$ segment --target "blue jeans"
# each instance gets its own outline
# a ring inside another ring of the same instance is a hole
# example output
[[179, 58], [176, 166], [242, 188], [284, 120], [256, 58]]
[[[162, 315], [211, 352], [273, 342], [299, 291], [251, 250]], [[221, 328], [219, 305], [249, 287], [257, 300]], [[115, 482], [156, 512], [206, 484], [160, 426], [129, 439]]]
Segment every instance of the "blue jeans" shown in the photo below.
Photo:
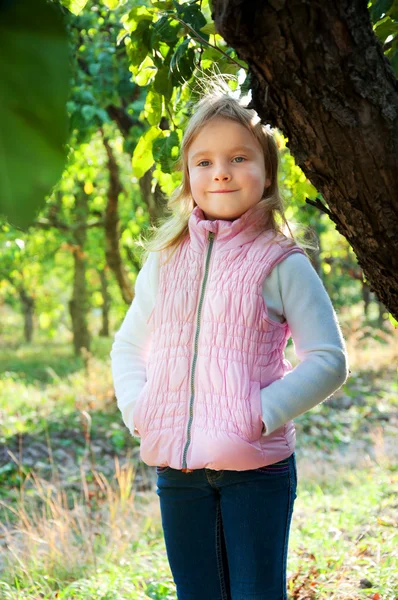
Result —
[[169, 564], [177, 590], [178, 600], [287, 600], [286, 569], [289, 534], [297, 486], [296, 458], [294, 452], [289, 458], [265, 467], [244, 471], [200, 469], [187, 473], [167, 467], [157, 467], [157, 493], [159, 497], [163, 531]]

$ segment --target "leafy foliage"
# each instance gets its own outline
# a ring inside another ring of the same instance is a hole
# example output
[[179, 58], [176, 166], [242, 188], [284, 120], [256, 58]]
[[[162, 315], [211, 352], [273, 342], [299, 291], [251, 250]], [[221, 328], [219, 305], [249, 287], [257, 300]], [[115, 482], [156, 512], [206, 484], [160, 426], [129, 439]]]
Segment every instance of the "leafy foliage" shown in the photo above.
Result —
[[58, 7], [43, 0], [38, 0], [33, 3], [29, 0], [1, 4], [0, 33], [0, 104], [1, 108], [0, 133], [0, 212], [16, 225], [24, 227], [32, 221], [38, 208], [61, 176], [66, 159], [65, 144], [67, 140], [67, 124], [66, 103], [68, 94], [69, 70], [69, 61], [66, 31]]
[[390, 61], [395, 74], [398, 75], [398, 5], [396, 1], [392, 0], [376, 0], [368, 3], [369, 10], [375, 33], [383, 45], [383, 49], [385, 54]]

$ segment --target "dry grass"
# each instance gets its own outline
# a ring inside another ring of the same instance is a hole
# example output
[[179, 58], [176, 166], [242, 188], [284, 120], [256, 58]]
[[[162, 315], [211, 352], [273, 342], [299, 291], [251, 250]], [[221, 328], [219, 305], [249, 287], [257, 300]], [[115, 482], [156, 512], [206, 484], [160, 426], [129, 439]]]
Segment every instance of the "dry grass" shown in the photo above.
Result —
[[349, 330], [344, 332], [349, 360], [350, 367], [357, 371], [368, 370], [375, 371], [394, 368], [397, 369], [398, 361], [398, 329], [394, 329], [391, 323], [385, 322], [385, 329], [377, 329], [365, 324], [363, 318], [359, 318], [352, 321]]
[[[81, 467], [81, 495], [72, 494], [72, 498], [68, 498], [55, 466], [51, 482], [40, 479], [33, 471], [28, 474], [21, 487], [18, 501], [13, 505], [0, 501], [4, 514], [11, 512], [15, 518], [13, 524], [7, 519], [0, 524], [3, 550], [2, 560], [7, 571], [23, 576], [24, 580], [33, 584], [38, 572], [44, 573], [51, 579], [76, 577], [89, 567], [96, 569], [98, 560], [115, 561], [120, 560], [140, 534], [143, 524], [149, 516], [144, 495], [137, 494], [134, 484], [135, 470], [134, 463], [128, 459], [122, 467], [115, 456], [115, 473], [113, 482], [108, 481], [102, 472]], [[25, 490], [29, 483], [34, 484], [28, 489], [34, 493], [26, 495]]]

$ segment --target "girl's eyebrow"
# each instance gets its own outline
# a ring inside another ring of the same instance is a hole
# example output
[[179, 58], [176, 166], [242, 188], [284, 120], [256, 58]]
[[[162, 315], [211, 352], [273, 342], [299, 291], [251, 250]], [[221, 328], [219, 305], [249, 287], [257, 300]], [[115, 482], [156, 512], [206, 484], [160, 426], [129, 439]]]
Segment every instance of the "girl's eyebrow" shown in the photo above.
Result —
[[[250, 153], [253, 150], [249, 147], [244, 145], [242, 145], [229, 149], [229, 153], [233, 153], [240, 150], [243, 150]], [[197, 152], [191, 157], [191, 160], [193, 160], [199, 156], [204, 155], [211, 155], [213, 151], [205, 150], [201, 150]]]

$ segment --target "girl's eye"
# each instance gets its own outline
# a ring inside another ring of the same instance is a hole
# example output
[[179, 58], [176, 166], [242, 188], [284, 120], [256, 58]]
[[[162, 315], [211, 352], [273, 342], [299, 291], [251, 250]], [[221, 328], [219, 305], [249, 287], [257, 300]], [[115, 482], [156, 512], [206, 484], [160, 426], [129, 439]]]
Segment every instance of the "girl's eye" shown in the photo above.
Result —
[[[204, 162], [205, 163], [209, 163], [209, 161], [208, 160], [204, 160], [199, 163], [198, 162], [198, 166], [202, 166]], [[244, 157], [240, 156], [236, 157], [232, 160], [241, 159], [244, 161], [247, 160]], [[242, 161], [238, 161], [239, 163]], [[206, 164], [205, 166], [207, 166]]]

